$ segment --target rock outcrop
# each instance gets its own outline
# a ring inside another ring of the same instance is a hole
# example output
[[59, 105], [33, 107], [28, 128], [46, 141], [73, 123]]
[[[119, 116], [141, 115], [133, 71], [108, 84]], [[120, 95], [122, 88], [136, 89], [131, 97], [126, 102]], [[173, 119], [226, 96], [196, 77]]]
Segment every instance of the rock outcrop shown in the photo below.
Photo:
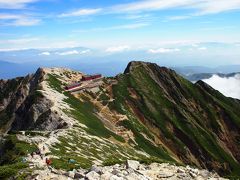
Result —
[[38, 172], [32, 176], [36, 179], [48, 179], [55, 178], [64, 180], [65, 179], [70, 179], [93, 180], [155, 180], [159, 179], [180, 180], [195, 180], [193, 179], [200, 180], [205, 180], [209, 179], [214, 180], [223, 180], [226, 178], [221, 178], [217, 173], [211, 172], [207, 170], [202, 170], [194, 168], [188, 166], [186, 167], [173, 165], [166, 163], [153, 163], [149, 165], [141, 164], [137, 161], [130, 160], [123, 164], [116, 164], [112, 166], [103, 166], [105, 167], [99, 166], [97, 167], [95, 166], [88, 170], [80, 169], [75, 169], [71, 171], [67, 172], [62, 171], [54, 169], [49, 170], [48, 168], [43, 171], [36, 171]]

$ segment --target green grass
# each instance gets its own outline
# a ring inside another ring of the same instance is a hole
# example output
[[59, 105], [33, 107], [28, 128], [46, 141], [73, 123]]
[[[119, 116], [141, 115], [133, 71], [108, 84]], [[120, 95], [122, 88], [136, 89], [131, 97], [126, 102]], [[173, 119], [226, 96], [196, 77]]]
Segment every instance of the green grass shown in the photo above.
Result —
[[17, 174], [19, 171], [28, 167], [28, 165], [24, 163], [16, 163], [14, 164], [7, 165], [1, 166], [0, 167], [0, 179], [7, 179], [13, 176], [17, 175]]
[[136, 140], [137, 144], [136, 148], [141, 149], [150, 155], [163, 160], [168, 161], [174, 161], [169, 155], [162, 147], [158, 147], [152, 144], [149, 140], [145, 139], [143, 135], [139, 133], [141, 133], [141, 131], [138, 131], [132, 123], [128, 120], [125, 120], [120, 123], [125, 127], [129, 129], [133, 132], [135, 137], [135, 142]]
[[0, 158], [0, 179], [7, 179], [12, 176], [14, 176], [21, 170], [27, 169], [28, 165], [27, 163], [23, 163], [22, 160], [23, 157], [26, 157], [27, 154], [37, 150], [37, 146], [26, 142], [20, 141], [17, 139], [16, 135], [8, 135], [5, 141], [1, 143], [0, 149], [2, 150], [2, 155]]
[[66, 92], [67, 93], [63, 93], [69, 98], [65, 99], [65, 102], [69, 104], [69, 105], [74, 109], [69, 112], [68, 113], [76, 119], [80, 121], [79, 122], [84, 124], [89, 128], [85, 129], [88, 133], [101, 137], [108, 138], [109, 138], [112, 136], [117, 140], [124, 142], [124, 139], [114, 133], [106, 128], [102, 122], [94, 115], [94, 111], [95, 109], [93, 105], [89, 102], [88, 101], [82, 102], [70, 94]]
[[61, 91], [63, 91], [61, 82], [53, 75], [52, 74], [48, 74], [48, 79], [47, 79], [49, 83], [49, 86], [55, 90], [61, 93], [63, 92]]
[[3, 152], [3, 154], [0, 158], [0, 165], [10, 164], [20, 162], [22, 157], [26, 156], [27, 154], [37, 150], [37, 146], [23, 141], [19, 141], [16, 136], [17, 135], [8, 135], [5, 142], [2, 143], [1, 148]]

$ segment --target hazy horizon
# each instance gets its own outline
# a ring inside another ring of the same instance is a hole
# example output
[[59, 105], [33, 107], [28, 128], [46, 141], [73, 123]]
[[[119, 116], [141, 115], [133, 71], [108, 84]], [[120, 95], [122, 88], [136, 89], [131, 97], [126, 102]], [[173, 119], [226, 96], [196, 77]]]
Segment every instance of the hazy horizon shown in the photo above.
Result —
[[42, 1], [36, 0], [28, 0], [24, 1], [20, 0], [4, 1], [0, 1], [0, 61], [4, 61], [23, 64], [33, 64], [59, 66], [74, 66], [74, 64], [112, 64], [113, 66], [135, 60], [141, 60], [155, 62], [164, 66], [197, 66], [216, 67], [222, 65], [231, 65], [240, 64], [240, 36], [239, 32], [240, 26], [240, 0], [222, 0], [218, 1], [204, 0], [170, 0], [166, 1], [162, 0], [125, 0], [107, 1], [47, 0]]

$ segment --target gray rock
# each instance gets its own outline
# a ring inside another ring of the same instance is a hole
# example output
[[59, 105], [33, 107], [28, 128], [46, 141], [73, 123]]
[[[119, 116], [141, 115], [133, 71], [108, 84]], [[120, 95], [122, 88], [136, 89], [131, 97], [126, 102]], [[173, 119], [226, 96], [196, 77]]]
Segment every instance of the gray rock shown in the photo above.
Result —
[[126, 176], [130, 173], [129, 172], [125, 170], [121, 172], [123, 173], [122, 174], [125, 176]]
[[210, 172], [206, 170], [201, 170], [199, 173], [199, 175], [205, 178], [209, 177], [210, 176]]
[[112, 174], [115, 175], [119, 174], [121, 172], [119, 170], [115, 169], [113, 169]]
[[100, 175], [94, 171], [90, 171], [90, 172], [85, 175], [87, 176], [85, 176], [87, 180], [100, 180]]
[[119, 164], [115, 164], [113, 167], [113, 169], [117, 169], [121, 167], [120, 166]]
[[112, 175], [110, 172], [105, 172], [105, 173], [101, 175], [100, 179], [103, 180], [109, 180]]
[[174, 174], [169, 172], [162, 172], [156, 176], [159, 178], [169, 178], [173, 176], [174, 176]]
[[148, 180], [150, 179], [142, 175], [134, 173], [132, 173], [125, 177], [127, 180]]
[[189, 171], [195, 174], [199, 174], [199, 170], [197, 169], [192, 169]]
[[140, 164], [138, 168], [139, 170], [144, 171], [146, 170], [146, 167], [144, 165]]
[[115, 175], [112, 175], [109, 180], [124, 180], [124, 178], [123, 177], [119, 177]]
[[85, 174], [84, 173], [76, 172], [74, 176], [74, 179], [78, 179], [86, 177], [85, 176]]
[[127, 161], [126, 165], [128, 169], [130, 168], [135, 170], [138, 169], [138, 168], [140, 164], [138, 161], [132, 160], [127, 160]]
[[196, 176], [197, 178], [197, 174], [193, 173], [195, 172], [190, 171], [189, 173], [191, 177], [195, 178]]
[[90, 170], [91, 171], [93, 171], [99, 174], [104, 174], [102, 172], [102, 168], [95, 165], [93, 165]]
[[185, 173], [185, 171], [183, 169], [179, 168], [178, 170], [177, 168], [177, 173]]
[[69, 171], [68, 173], [68, 177], [73, 178], [74, 178], [75, 174], [75, 172], [73, 171]]

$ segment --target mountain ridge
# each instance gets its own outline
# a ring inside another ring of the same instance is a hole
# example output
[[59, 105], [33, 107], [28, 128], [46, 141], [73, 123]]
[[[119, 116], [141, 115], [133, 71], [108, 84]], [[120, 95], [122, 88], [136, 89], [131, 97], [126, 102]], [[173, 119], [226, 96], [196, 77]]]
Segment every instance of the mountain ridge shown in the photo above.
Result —
[[[9, 133], [24, 131], [52, 132], [49, 139], [41, 134], [37, 144], [33, 137], [18, 136], [41, 147], [47, 141], [49, 157], [53, 158], [53, 167], [62, 169], [66, 168], [64, 165], [69, 157], [75, 159], [81, 167], [89, 167], [93, 162], [99, 164], [118, 162], [128, 159], [135, 159], [147, 161], [158, 161], [186, 164], [217, 171], [220, 175], [231, 176], [238, 175], [240, 156], [239, 146], [240, 130], [240, 108], [239, 101], [225, 97], [202, 81], [193, 84], [180, 76], [174, 71], [164, 67], [160, 67], [156, 64], [135, 61], [129, 63], [124, 73], [112, 78], [104, 78], [99, 80], [101, 85], [97, 88], [90, 89], [74, 94], [64, 91], [64, 86], [82, 78], [83, 73], [73, 71], [68, 69], [54, 68], [40, 68], [35, 75], [30, 75], [24, 78], [16, 79], [15, 86], [4, 89], [10, 82], [6, 81], [1, 85], [0, 92], [5, 95], [0, 100], [1, 105], [0, 116], [10, 115], [5, 121], [1, 132], [6, 132], [10, 129]], [[108, 154], [112, 152], [114, 156]], [[91, 139], [90, 143], [87, 139]]]

